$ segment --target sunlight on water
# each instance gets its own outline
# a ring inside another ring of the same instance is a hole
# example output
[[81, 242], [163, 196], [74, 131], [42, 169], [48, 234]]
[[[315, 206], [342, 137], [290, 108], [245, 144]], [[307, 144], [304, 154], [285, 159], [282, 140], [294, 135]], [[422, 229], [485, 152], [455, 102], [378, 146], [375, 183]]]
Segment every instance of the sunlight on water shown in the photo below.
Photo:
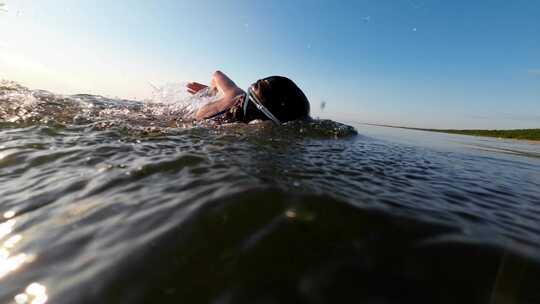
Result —
[[[16, 270], [25, 263], [28, 263], [34, 260], [35, 256], [23, 253], [21, 253], [14, 255], [11, 252], [18, 242], [20, 242], [23, 238], [21, 234], [16, 234], [6, 239], [0, 247], [0, 279], [4, 277], [10, 273]], [[0, 240], [7, 236], [13, 231], [13, 227], [16, 222], [14, 219], [12, 219], [0, 224]]]
[[[20, 268], [24, 263], [30, 263], [35, 260], [35, 255], [23, 253], [13, 255], [11, 252], [14, 248], [23, 238], [23, 236], [19, 234], [15, 234], [5, 240], [0, 248], [0, 279], [1, 279]], [[31, 283], [26, 289], [26, 293], [17, 295], [15, 298], [16, 303], [41, 304], [45, 303], [47, 299], [45, 287], [36, 283]], [[0, 224], [0, 240], [10, 234], [16, 221], [12, 219]]]
[[[3, 216], [5, 219], [9, 219], [15, 216], [16, 215], [15, 211], [6, 211], [3, 215]], [[2, 159], [0, 156], [0, 160]]]
[[22, 238], [23, 237], [19, 234], [15, 235], [14, 235], [8, 239], [4, 242], [3, 247], [6, 249], [10, 249], [14, 247], [16, 243], [18, 243]]
[[5, 249], [0, 249], [0, 278], [2, 278], [11, 272], [16, 270], [24, 263], [28, 261], [28, 256], [25, 254], [18, 254], [14, 256], [9, 257], [9, 252], [5, 251]]
[[0, 239], [4, 238], [5, 236], [10, 234], [12, 231], [14, 224], [15, 226], [16, 221], [12, 219], [0, 224]]
[[24, 293], [17, 294], [14, 299], [17, 304], [43, 304], [47, 302], [48, 298], [47, 293], [47, 289], [44, 285], [34, 282], [27, 286]]

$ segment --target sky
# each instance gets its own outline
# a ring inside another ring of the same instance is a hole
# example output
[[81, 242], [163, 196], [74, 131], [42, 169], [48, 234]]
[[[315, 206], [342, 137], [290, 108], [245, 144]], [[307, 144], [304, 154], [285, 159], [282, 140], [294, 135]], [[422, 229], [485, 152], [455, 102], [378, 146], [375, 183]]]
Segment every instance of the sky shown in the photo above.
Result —
[[162, 0], [144, 1], [0, 0], [0, 49], [0, 78], [15, 81], [34, 89], [43, 89], [64, 94], [89, 93], [115, 97], [143, 99], [151, 95], [152, 84], [161, 85], [189, 81], [208, 82], [214, 70], [226, 72], [242, 88], [261, 78], [272, 75], [282, 75], [293, 79], [305, 92], [312, 104], [312, 116], [347, 122], [375, 123], [425, 128], [540, 128], [540, 0], [477, 0], [365, 0], [347, 1], [325, 0], [176, 1]]

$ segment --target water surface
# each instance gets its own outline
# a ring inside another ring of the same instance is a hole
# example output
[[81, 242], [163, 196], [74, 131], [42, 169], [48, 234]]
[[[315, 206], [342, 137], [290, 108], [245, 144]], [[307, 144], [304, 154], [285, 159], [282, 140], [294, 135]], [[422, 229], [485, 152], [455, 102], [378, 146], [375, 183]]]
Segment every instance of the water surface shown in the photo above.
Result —
[[383, 303], [540, 303], [540, 225], [540, 146], [521, 142], [365, 126], [350, 121], [353, 127], [325, 120], [275, 127], [269, 124], [214, 126], [181, 120], [184, 109], [175, 105], [110, 99], [88, 95], [62, 96], [4, 83], [0, 91], [0, 243], [0, 301], [6, 303], [109, 303], [331, 303], [350, 302]]

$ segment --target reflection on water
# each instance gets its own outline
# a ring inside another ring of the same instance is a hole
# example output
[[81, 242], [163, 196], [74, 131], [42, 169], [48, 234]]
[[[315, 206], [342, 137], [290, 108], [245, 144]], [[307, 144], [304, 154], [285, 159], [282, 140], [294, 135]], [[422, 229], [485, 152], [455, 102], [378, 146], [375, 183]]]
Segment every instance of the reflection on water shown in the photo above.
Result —
[[15, 216], [17, 214], [13, 211], [6, 211], [3, 215], [3, 216], [5, 219], [9, 219]]
[[46, 303], [48, 299], [46, 287], [38, 283], [34, 282], [27, 286], [24, 292], [16, 295], [14, 299], [17, 304], [42, 304]]
[[13, 227], [16, 221], [14, 220], [9, 220], [5, 222], [0, 224], [0, 239], [1, 239], [12, 232]]
[[9, 236], [16, 222], [16, 221], [12, 219], [0, 224], [0, 240], [5, 239], [5, 240], [0, 248], [0, 279], [12, 272], [18, 269], [22, 264], [30, 262], [34, 259], [34, 256], [23, 253], [13, 255], [11, 252], [15, 246], [23, 237], [19, 234]]
[[0, 249], [0, 279], [12, 272], [16, 270], [25, 263], [31, 262], [35, 257], [31, 255], [23, 253], [13, 254], [12, 252], [16, 244], [23, 239], [22, 235], [18, 234], [10, 235], [16, 222], [14, 219], [12, 219], [0, 224], [0, 241], [4, 240]]
[[[268, 124], [215, 126], [189, 123], [172, 114], [171, 106], [102, 98], [90, 95], [60, 96], [41, 91], [33, 91], [12, 84], [0, 90], [0, 213], [3, 217], [0, 227], [0, 303], [172, 303], [331, 303], [350, 302], [383, 303], [539, 303], [540, 251], [540, 159], [531, 154], [539, 152], [537, 146], [478, 138], [361, 126], [351, 127], [323, 119], [309, 123], [292, 123], [278, 128]], [[524, 152], [506, 154], [504, 150]]]

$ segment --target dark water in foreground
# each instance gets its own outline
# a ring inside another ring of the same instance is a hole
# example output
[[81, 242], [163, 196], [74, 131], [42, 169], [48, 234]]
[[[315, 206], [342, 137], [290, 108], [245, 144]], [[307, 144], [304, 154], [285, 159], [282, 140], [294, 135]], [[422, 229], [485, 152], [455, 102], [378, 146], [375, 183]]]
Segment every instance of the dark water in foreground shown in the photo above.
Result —
[[107, 100], [85, 95], [61, 97], [4, 84], [0, 91], [0, 303], [435, 303], [540, 303], [540, 145], [356, 125], [358, 136], [349, 128], [326, 120], [277, 128], [268, 125], [196, 126], [178, 122], [171, 106], [143, 105], [135, 102]]

